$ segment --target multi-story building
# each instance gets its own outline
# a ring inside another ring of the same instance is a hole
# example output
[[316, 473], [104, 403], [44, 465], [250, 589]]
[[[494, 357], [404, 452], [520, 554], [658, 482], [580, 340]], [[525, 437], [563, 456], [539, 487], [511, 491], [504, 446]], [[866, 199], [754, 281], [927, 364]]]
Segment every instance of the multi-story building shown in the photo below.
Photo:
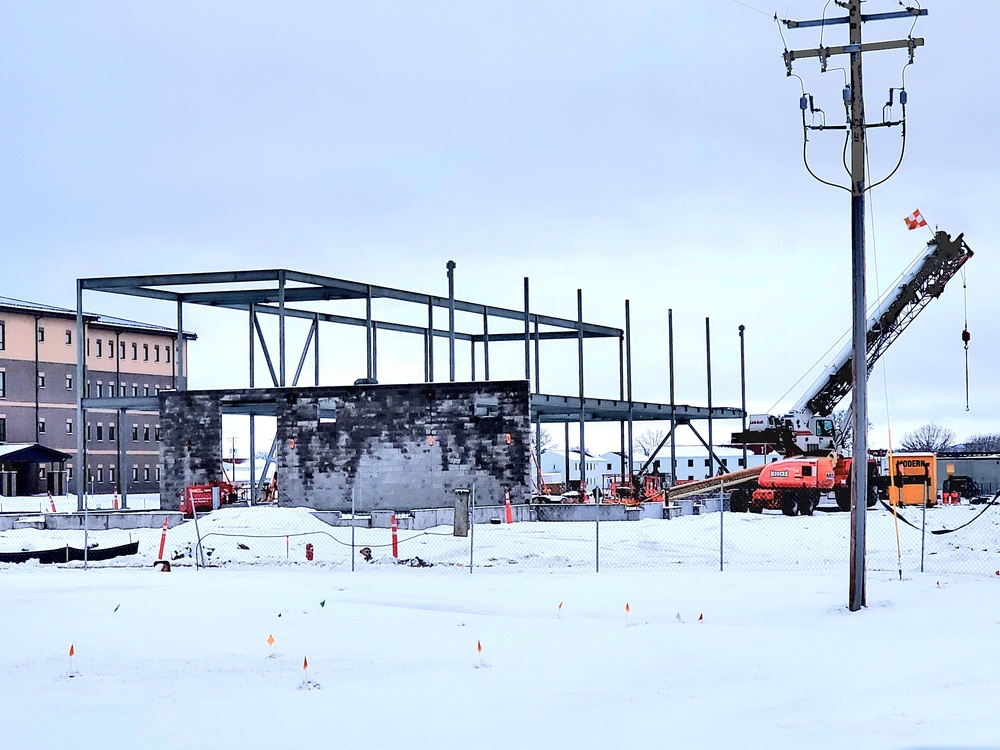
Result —
[[[157, 492], [161, 472], [159, 415], [154, 411], [87, 409], [86, 425], [77, 425], [77, 332], [76, 311], [0, 297], [0, 444], [37, 444], [69, 455], [62, 468], [53, 464], [40, 464], [30, 473], [18, 469], [16, 494], [25, 495], [51, 491], [75, 494], [80, 476], [85, 476], [89, 493], [134, 493]], [[90, 398], [151, 397], [174, 386], [177, 375], [176, 330], [102, 315], [85, 314], [86, 394]], [[81, 472], [77, 449], [77, 430], [84, 429], [88, 471]], [[184, 333], [184, 346], [196, 336]]]

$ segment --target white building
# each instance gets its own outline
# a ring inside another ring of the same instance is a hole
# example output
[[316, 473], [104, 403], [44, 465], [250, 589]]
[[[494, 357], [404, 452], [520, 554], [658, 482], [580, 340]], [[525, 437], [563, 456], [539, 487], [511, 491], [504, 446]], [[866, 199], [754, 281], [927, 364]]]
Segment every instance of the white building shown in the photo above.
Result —
[[[713, 472], [706, 450], [695, 451], [686, 446], [676, 457], [673, 475], [680, 482], [704, 479], [717, 474], [717, 469]], [[621, 457], [618, 451], [596, 455], [589, 452], [584, 461], [588, 485], [595, 486], [599, 477], [601, 486], [606, 486], [605, 476], [623, 474]], [[543, 452], [541, 460], [541, 470], [546, 483], [559, 482], [565, 483], [566, 452], [551, 449]], [[731, 473], [745, 468], [742, 449], [716, 447], [715, 453]], [[649, 468], [650, 472], [669, 474], [670, 456], [669, 449], [663, 449]], [[762, 456], [747, 452], [747, 467], [757, 467], [780, 460], [781, 456], [773, 452]], [[580, 479], [581, 459], [578, 451], [569, 451], [569, 476], [571, 480]], [[633, 471], [639, 471], [646, 462], [646, 456], [633, 456]]]

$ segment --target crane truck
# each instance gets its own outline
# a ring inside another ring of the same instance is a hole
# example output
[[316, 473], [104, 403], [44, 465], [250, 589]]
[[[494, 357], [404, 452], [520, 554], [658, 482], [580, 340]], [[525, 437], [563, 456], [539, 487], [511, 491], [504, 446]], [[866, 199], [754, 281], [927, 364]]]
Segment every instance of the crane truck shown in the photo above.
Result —
[[[842, 455], [847, 417], [839, 425], [833, 417], [835, 407], [850, 392], [852, 377], [852, 345], [849, 340], [831, 363], [788, 413], [779, 417], [768, 414], [749, 415], [747, 430], [732, 435], [731, 445], [747, 445], [757, 452], [774, 449], [785, 457], [761, 468], [753, 468], [671, 488], [666, 499], [707, 492], [722, 485], [730, 489], [730, 510], [734, 512], [761, 512], [765, 509], [779, 509], [786, 515], [811, 515], [823, 496], [833, 492], [839, 510], [850, 510], [850, 481], [852, 457]], [[866, 376], [884, 352], [932, 300], [940, 296], [948, 282], [973, 255], [962, 234], [953, 239], [944, 231], [937, 231], [923, 253], [901, 277], [899, 285], [877, 305], [867, 321], [866, 350]], [[877, 462], [869, 461], [869, 508], [876, 503], [878, 487], [887, 484], [879, 479]]]

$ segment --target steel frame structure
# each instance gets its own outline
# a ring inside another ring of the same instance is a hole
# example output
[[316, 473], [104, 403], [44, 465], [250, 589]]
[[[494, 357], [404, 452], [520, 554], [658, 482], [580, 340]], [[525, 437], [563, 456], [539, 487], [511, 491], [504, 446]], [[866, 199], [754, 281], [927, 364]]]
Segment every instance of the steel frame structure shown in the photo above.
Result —
[[[630, 316], [626, 300], [626, 330], [584, 321], [582, 291], [577, 289], [577, 316], [575, 320], [542, 314], [531, 310], [529, 279], [525, 276], [523, 308], [516, 309], [459, 300], [455, 297], [454, 262], [447, 262], [448, 296], [433, 295], [284, 269], [86, 278], [77, 279], [77, 321], [78, 333], [77, 408], [78, 424], [83, 424], [87, 409], [158, 410], [157, 398], [85, 398], [85, 371], [83, 292], [100, 292], [160, 300], [175, 304], [177, 325], [176, 390], [187, 390], [187, 372], [182, 341], [184, 304], [191, 304], [241, 311], [248, 313], [249, 353], [249, 387], [256, 387], [255, 345], [260, 345], [273, 387], [286, 387], [288, 365], [286, 319], [308, 320], [311, 324], [289, 386], [297, 388], [311, 347], [314, 361], [313, 385], [320, 385], [320, 322], [366, 328], [366, 381], [377, 381], [377, 332], [390, 331], [422, 336], [424, 344], [424, 382], [434, 382], [434, 339], [448, 340], [449, 379], [455, 381], [455, 342], [469, 342], [471, 350], [471, 380], [476, 381], [476, 350], [481, 345], [484, 380], [490, 380], [490, 343], [523, 342], [525, 379], [534, 383], [529, 415], [536, 426], [536, 444], [540, 441], [541, 423], [564, 423], [568, 440], [570, 422], [579, 421], [581, 453], [586, 454], [584, 429], [587, 422], [619, 422], [621, 426], [621, 454], [627, 457], [631, 473], [631, 449], [626, 453], [625, 424], [631, 441], [633, 420], [671, 421], [671, 433], [681, 424], [692, 427], [692, 420], [741, 419], [743, 410], [731, 407], [703, 407], [674, 404], [671, 379], [671, 404], [637, 402], [632, 399]], [[594, 338], [618, 339], [620, 398], [616, 400], [587, 398], [584, 389], [584, 340]], [[576, 396], [560, 396], [540, 393], [541, 341], [577, 340], [579, 391]], [[373, 301], [389, 300], [423, 306], [427, 311], [427, 326], [373, 318]], [[254, 416], [270, 414], [271, 408], [267, 403], [249, 404], [242, 400], [224, 408], [224, 413], [250, 415], [251, 475], [256, 477]], [[365, 302], [364, 318], [293, 307], [297, 303], [332, 303], [351, 300]], [[277, 367], [260, 324], [261, 314], [278, 317]], [[456, 330], [455, 311], [471, 314], [482, 320], [480, 331]], [[435, 327], [434, 309], [448, 310], [448, 328]], [[491, 319], [517, 324], [519, 330], [491, 331]], [[86, 466], [84, 431], [78, 430], [77, 447], [82, 466]], [[586, 482], [586, 462], [581, 460], [581, 482]], [[80, 489], [78, 503], [82, 510], [83, 496]], [[273, 460], [274, 444], [268, 462]]]

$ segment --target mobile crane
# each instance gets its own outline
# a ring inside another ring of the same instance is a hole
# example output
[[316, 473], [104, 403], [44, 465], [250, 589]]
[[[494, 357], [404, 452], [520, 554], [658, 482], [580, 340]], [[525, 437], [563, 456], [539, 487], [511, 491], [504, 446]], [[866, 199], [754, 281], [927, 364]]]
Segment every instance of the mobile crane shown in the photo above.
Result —
[[[833, 491], [839, 509], [850, 510], [850, 471], [852, 459], [839, 453], [843, 449], [844, 425], [835, 424], [832, 411], [851, 389], [852, 345], [848, 342], [832, 362], [786, 415], [779, 417], [767, 414], [750, 415], [747, 430], [732, 435], [732, 444], [775, 449], [786, 457], [757, 470], [750, 469], [672, 488], [668, 494], [668, 499], [710, 490], [721, 485], [730, 488], [730, 510], [761, 512], [764, 508], [779, 509], [786, 515], [811, 515], [822, 495]], [[962, 234], [953, 239], [944, 231], [937, 231], [924, 252], [903, 275], [898, 286], [879, 303], [868, 319], [866, 343], [866, 375], [870, 373], [878, 359], [933, 298], [940, 296], [948, 282], [973, 255]], [[870, 487], [877, 490], [878, 464], [869, 460]], [[868, 498], [869, 508], [875, 503], [875, 496]]]

